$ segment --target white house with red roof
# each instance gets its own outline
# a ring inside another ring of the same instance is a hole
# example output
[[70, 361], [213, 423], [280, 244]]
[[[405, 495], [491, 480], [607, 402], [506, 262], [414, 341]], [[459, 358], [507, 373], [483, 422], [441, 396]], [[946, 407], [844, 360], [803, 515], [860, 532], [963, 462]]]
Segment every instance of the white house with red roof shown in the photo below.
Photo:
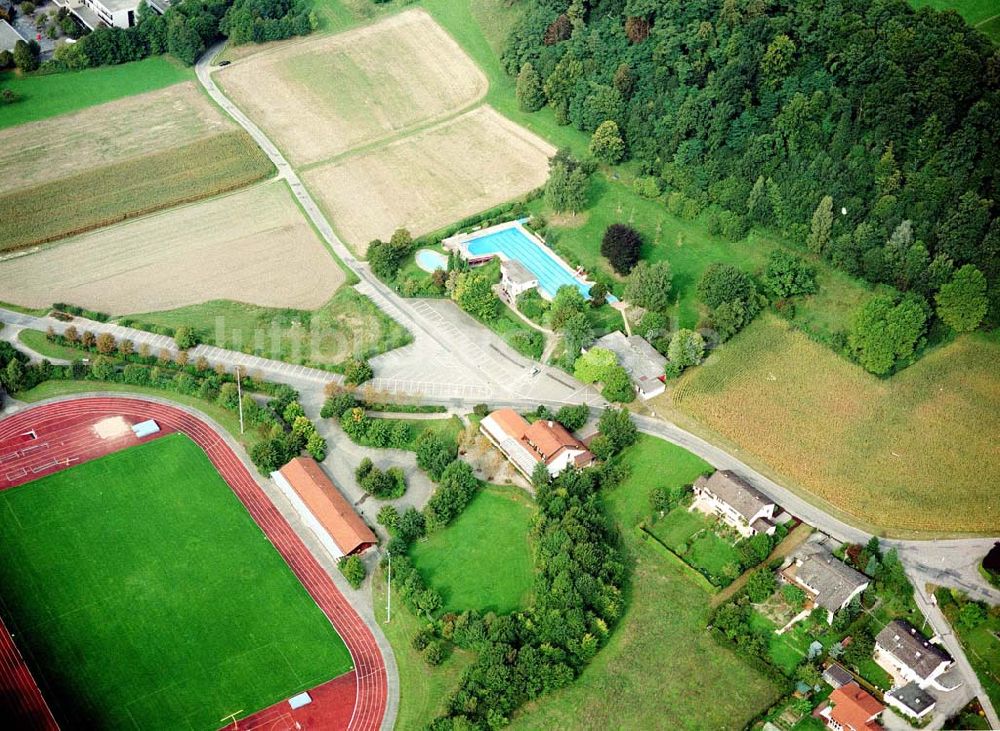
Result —
[[544, 463], [550, 475], [556, 476], [569, 467], [583, 468], [592, 464], [595, 458], [586, 446], [559, 423], [551, 420], [539, 420], [531, 424], [513, 409], [506, 408], [494, 411], [481, 421], [480, 430], [494, 446], [500, 450], [521, 474], [530, 479], [536, 465], [540, 462]]

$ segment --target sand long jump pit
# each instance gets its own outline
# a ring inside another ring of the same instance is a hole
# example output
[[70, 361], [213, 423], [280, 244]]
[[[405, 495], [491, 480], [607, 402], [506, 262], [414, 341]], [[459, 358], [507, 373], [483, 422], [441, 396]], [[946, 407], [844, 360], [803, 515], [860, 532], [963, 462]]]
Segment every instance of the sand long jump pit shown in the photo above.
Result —
[[274, 181], [209, 200], [172, 209], [79, 236], [26, 255], [14, 255], [0, 262], [0, 299], [31, 307], [44, 307], [60, 300], [118, 315], [169, 309], [216, 299], [228, 299], [272, 307], [319, 308], [344, 281], [344, 274], [299, 210], [285, 183]]
[[423, 10], [410, 10], [365, 27], [332, 36], [280, 46], [236, 62], [214, 75], [227, 94], [264, 129], [295, 165], [314, 163], [421, 125], [434, 123], [467, 107], [485, 95], [488, 83], [486, 77], [450, 36]]
[[544, 184], [548, 171], [548, 158], [556, 152], [553, 146], [484, 105], [455, 119], [393, 143], [308, 170], [303, 177], [330, 214], [338, 233], [359, 252], [364, 252], [372, 238], [388, 238], [397, 227], [406, 227], [414, 235], [421, 235], [524, 194]]

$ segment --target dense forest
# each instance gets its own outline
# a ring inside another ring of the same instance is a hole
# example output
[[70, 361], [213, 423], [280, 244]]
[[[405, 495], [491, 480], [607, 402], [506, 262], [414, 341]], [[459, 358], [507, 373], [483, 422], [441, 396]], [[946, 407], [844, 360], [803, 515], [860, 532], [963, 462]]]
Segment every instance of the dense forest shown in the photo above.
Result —
[[723, 233], [736, 240], [752, 226], [771, 227], [856, 277], [893, 286], [924, 307], [963, 265], [972, 265], [986, 276], [990, 293], [989, 325], [1000, 322], [1000, 220], [996, 215], [996, 174], [1000, 145], [1000, 54], [987, 38], [966, 25], [957, 14], [912, 9], [902, 0], [524, 0], [525, 12], [507, 42], [502, 58], [507, 72], [518, 77], [521, 103], [551, 106], [559, 121], [592, 133], [609, 120], [618, 124], [625, 154], [652, 183], [695, 207], [716, 206], [723, 214]]

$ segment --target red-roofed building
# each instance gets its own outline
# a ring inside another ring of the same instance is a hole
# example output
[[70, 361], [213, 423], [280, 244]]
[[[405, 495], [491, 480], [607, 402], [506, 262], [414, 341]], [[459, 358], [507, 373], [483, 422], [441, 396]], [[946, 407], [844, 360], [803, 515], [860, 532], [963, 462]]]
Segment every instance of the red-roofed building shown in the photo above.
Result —
[[296, 457], [277, 472], [272, 473], [272, 477], [304, 521], [331, 555], [336, 558], [362, 552], [377, 542], [375, 535], [317, 463], [310, 457]]
[[551, 420], [540, 420], [530, 424], [513, 409], [499, 409], [490, 414], [481, 421], [480, 430], [508, 459], [529, 480], [536, 464], [543, 461], [552, 476], [558, 475], [569, 466], [581, 468], [591, 465], [595, 458], [586, 446], [559, 423]]
[[882, 731], [882, 726], [875, 720], [886, 708], [854, 681], [834, 690], [830, 696], [828, 704], [820, 713], [829, 728], [835, 731]]

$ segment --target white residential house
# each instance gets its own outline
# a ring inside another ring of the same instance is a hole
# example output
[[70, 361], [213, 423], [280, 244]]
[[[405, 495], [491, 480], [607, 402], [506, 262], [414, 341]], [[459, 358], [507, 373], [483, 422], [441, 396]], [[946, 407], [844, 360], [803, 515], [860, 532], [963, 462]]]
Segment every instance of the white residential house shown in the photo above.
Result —
[[501, 290], [510, 302], [514, 302], [519, 295], [532, 289], [538, 287], [538, 278], [519, 261], [514, 259], [508, 259], [501, 262]]
[[540, 462], [544, 463], [550, 475], [556, 476], [569, 467], [583, 468], [592, 464], [596, 458], [583, 443], [557, 422], [540, 419], [531, 425], [512, 408], [495, 410], [481, 421], [480, 430], [494, 446], [500, 450], [521, 474], [530, 479], [535, 466]]
[[793, 558], [789, 565], [782, 570], [781, 575], [785, 580], [803, 589], [814, 603], [827, 611], [827, 622], [832, 624], [835, 613], [847, 607], [853, 599], [863, 593], [870, 583], [869, 577], [848, 566], [824, 549], [813, 544], [806, 544]]
[[954, 664], [953, 658], [944, 649], [930, 641], [913, 625], [903, 620], [893, 620], [877, 635], [874, 657], [877, 664], [903, 683], [915, 683], [921, 690], [931, 687], [944, 691], [952, 690], [956, 686], [944, 682], [942, 677]]
[[701, 476], [693, 484], [693, 491], [697, 499], [692, 507], [717, 516], [740, 533], [745, 538], [759, 533], [773, 534], [776, 526], [773, 521], [777, 508], [776, 504], [734, 472], [727, 470], [718, 470], [709, 477]]
[[617, 361], [627, 372], [640, 398], [647, 400], [661, 394], [665, 389], [665, 367], [668, 360], [647, 341], [639, 335], [625, 336], [621, 331], [614, 331], [595, 341], [594, 346], [607, 349], [614, 353]]

